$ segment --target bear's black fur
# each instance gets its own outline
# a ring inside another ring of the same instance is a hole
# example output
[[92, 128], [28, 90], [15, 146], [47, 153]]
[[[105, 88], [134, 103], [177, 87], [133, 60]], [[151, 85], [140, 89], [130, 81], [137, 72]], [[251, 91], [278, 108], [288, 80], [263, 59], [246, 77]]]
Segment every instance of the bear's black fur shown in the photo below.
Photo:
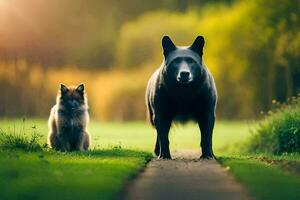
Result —
[[168, 136], [172, 121], [177, 120], [181, 122], [191, 119], [197, 122], [201, 131], [201, 144], [202, 152], [201, 159], [208, 159], [215, 158], [212, 148], [212, 137], [215, 119], [215, 114], [217, 98], [217, 94], [214, 80], [208, 69], [203, 63], [202, 59], [204, 43], [204, 38], [199, 35], [190, 47], [176, 47], [168, 36], [164, 36], [162, 40], [164, 59], [163, 64], [155, 72], [151, 77], [148, 83], [146, 94], [146, 103], [148, 111], [148, 116], [151, 123], [157, 130], [157, 139], [155, 147], [155, 154], [161, 158], [166, 159], [171, 159], [169, 148], [169, 141]]

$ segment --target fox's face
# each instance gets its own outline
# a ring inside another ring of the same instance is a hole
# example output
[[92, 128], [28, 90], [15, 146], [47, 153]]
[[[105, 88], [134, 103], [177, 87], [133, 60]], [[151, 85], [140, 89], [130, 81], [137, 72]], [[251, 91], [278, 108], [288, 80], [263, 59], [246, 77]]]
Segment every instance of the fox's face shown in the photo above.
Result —
[[204, 42], [204, 38], [202, 36], [198, 36], [194, 42], [190, 47], [178, 47], [174, 45], [174, 44], [168, 36], [163, 36], [162, 43], [165, 60], [165, 67], [164, 71], [169, 81], [181, 85], [187, 85], [201, 78], [202, 73], [203, 71], [202, 58]]
[[76, 110], [82, 107], [86, 103], [85, 96], [84, 85], [82, 84], [76, 87], [77, 86], [70, 86], [68, 87], [62, 84], [60, 84], [58, 97], [59, 103], [67, 109], [74, 110]]

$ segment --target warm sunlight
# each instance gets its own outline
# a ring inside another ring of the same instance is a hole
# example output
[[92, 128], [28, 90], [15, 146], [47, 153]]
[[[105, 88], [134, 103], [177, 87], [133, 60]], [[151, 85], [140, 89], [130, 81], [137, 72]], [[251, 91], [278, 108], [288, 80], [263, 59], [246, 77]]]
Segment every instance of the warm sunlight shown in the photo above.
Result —
[[13, 0], [0, 0], [0, 10], [7, 8], [10, 4], [11, 5]]
[[60, 200], [103, 199], [146, 200], [185, 199], [189, 200], [208, 199], [220, 200], [281, 199], [300, 200], [300, 54], [299, 1], [291, 0], [142, 0], [0, 0], [0, 199], [19, 200], [33, 199]]

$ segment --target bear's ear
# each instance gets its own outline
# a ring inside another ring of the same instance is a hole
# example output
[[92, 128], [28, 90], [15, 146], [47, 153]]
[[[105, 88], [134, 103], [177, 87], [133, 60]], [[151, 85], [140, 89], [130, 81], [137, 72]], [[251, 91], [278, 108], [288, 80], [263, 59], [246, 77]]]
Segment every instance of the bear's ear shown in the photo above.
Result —
[[176, 48], [176, 47], [172, 41], [171, 40], [169, 36], [163, 36], [162, 41], [163, 53], [166, 58], [168, 56], [170, 52], [174, 51]]
[[60, 84], [60, 88], [59, 86], [61, 93], [62, 94], [64, 94], [68, 92], [69, 90], [64, 84]]
[[189, 48], [201, 56], [203, 55], [203, 49], [205, 42], [204, 37], [202, 36], [197, 36], [197, 37], [193, 43]]
[[78, 85], [78, 87], [76, 89], [79, 93], [83, 94], [84, 92], [84, 84], [82, 84]]

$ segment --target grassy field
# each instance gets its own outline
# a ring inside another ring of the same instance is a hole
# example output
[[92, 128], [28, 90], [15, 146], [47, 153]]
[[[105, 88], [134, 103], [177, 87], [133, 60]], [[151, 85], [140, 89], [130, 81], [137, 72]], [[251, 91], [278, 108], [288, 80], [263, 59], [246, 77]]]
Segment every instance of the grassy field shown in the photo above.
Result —
[[0, 186], [1, 188], [0, 199], [68, 199], [72, 200], [77, 199], [114, 199], [118, 194], [123, 185], [125, 180], [134, 175], [140, 169], [144, 167], [151, 154], [133, 151], [113, 149], [114, 150], [94, 151], [86, 153], [73, 153], [69, 154], [50, 152], [33, 152], [29, 153], [20, 151], [15, 152], [0, 151]]
[[[124, 183], [145, 166], [151, 155], [156, 136], [155, 131], [150, 125], [144, 122], [109, 123], [91, 122], [89, 130], [92, 136], [92, 150], [84, 153], [62, 153], [46, 150], [47, 151], [28, 152], [4, 149], [0, 150], [0, 187], [4, 192], [0, 192], [0, 199], [50, 199], [64, 197], [64, 199], [113, 199], [118, 196]], [[258, 199], [280, 199], [284, 197], [288, 199], [299, 199], [299, 176], [300, 156], [296, 154], [293, 156], [289, 155], [281, 156], [252, 154], [248, 156], [240, 151], [243, 143], [250, 135], [249, 127], [253, 124], [248, 122], [218, 121], [214, 132], [214, 149], [216, 154], [220, 159], [221, 164], [229, 168], [236, 178], [246, 186], [251, 194]], [[47, 130], [47, 121], [42, 119], [17, 119], [13, 120], [4, 119], [0, 121], [0, 127], [3, 132], [25, 135], [40, 134], [42, 143], [46, 142]], [[180, 150], [194, 150], [199, 152], [199, 130], [196, 124], [179, 125], [175, 124], [172, 128], [170, 136], [171, 140], [171, 148], [173, 152]]]
[[[128, 122], [124, 123], [110, 122], [91, 122], [90, 124], [89, 129], [92, 136], [92, 148], [100, 149], [103, 148], [119, 147], [129, 149], [141, 150], [149, 152], [153, 150], [156, 137], [156, 132], [147, 122]], [[217, 154], [225, 154], [229, 152], [231, 153], [237, 148], [233, 148], [237, 143], [246, 139], [249, 135], [249, 122], [221, 121], [216, 123], [214, 134], [214, 149]], [[200, 155], [200, 132], [197, 124], [188, 123], [190, 124], [182, 125], [174, 124], [172, 128], [171, 127], [170, 140], [171, 150], [174, 151], [186, 149], [198, 150]], [[36, 132], [42, 136], [42, 140], [46, 142], [47, 131], [48, 133], [47, 121], [42, 119], [28, 119], [24, 120], [20, 119], [11, 120], [2, 119], [0, 122], [0, 127], [3, 131], [29, 134]]]
[[283, 199], [296, 200], [300, 199], [300, 128], [300, 95], [289, 99], [284, 103], [280, 103], [275, 100], [272, 101], [274, 108], [267, 113], [252, 129], [253, 133], [246, 141], [244, 144], [244, 150], [248, 155], [230, 156], [225, 156], [220, 158], [220, 162], [225, 166], [227, 166], [240, 182], [244, 183], [248, 188], [248, 189], [256, 198], [261, 200], [268, 199]]
[[[284, 170], [277, 165], [273, 165], [269, 163], [263, 162], [257, 157], [252, 157], [252, 158], [240, 156], [234, 157], [224, 157], [220, 158], [220, 162], [225, 166], [228, 166], [231, 172], [235, 175], [236, 179], [246, 185], [249, 191], [256, 199], [260, 200], [264, 200], [268, 199], [277, 200], [287, 199], [292, 200], [300, 200], [300, 179], [299, 174], [290, 173]], [[300, 155], [286, 158], [288, 160], [297, 160], [298, 166], [300, 166]], [[286, 159], [276, 157], [275, 159], [285, 160]]]

